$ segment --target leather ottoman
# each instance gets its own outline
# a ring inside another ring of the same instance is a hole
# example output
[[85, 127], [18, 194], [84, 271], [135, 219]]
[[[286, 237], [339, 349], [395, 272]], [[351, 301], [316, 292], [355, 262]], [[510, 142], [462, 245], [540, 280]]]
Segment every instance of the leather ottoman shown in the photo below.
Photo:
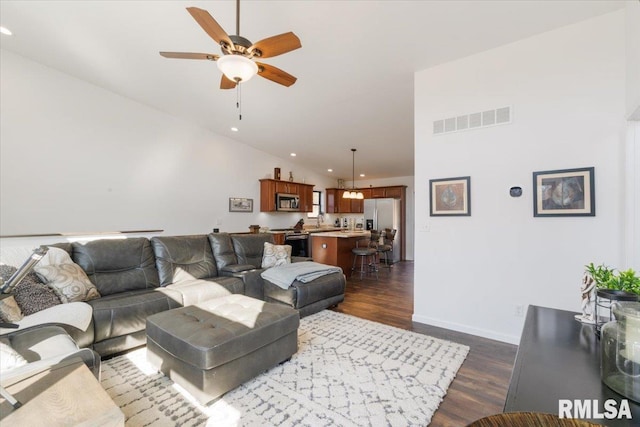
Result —
[[148, 316], [146, 325], [147, 341], [147, 358], [156, 368], [188, 391], [201, 403], [206, 404], [270, 368], [290, 358], [297, 350], [297, 331], [299, 324], [299, 314], [295, 309], [281, 304], [269, 303], [242, 295], [233, 294], [190, 306], [175, 309]]

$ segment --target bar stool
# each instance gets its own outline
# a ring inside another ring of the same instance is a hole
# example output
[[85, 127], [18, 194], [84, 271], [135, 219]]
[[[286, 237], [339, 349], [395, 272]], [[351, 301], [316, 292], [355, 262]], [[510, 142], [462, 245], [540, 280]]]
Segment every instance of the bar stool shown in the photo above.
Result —
[[[376, 279], [378, 279], [378, 271], [376, 259], [377, 255], [377, 251], [376, 247], [371, 247], [372, 240], [368, 239], [365, 247], [360, 247], [358, 242], [356, 242], [356, 247], [351, 250], [354, 255], [354, 259], [352, 267], [352, 274], [358, 272], [360, 273], [360, 279], [362, 280], [363, 276], [375, 271]], [[356, 270], [358, 258], [360, 258], [360, 269]]]
[[384, 235], [383, 234], [383, 239], [384, 243], [380, 245], [377, 245], [377, 250], [378, 254], [384, 254], [385, 267], [389, 268], [393, 265], [389, 263], [388, 254], [393, 251], [393, 244], [397, 230], [395, 229], [391, 230], [387, 228]]

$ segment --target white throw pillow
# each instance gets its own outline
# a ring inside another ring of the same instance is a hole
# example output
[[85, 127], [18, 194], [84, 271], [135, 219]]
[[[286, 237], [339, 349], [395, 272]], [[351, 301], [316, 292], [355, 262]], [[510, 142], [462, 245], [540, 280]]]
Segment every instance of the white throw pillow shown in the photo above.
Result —
[[63, 303], [87, 301], [101, 296], [97, 289], [89, 279], [84, 271], [81, 267], [74, 263], [67, 252], [58, 248], [50, 248], [49, 253], [49, 260], [51, 264], [43, 266], [37, 265], [34, 269], [36, 273], [47, 285], [53, 289]]
[[268, 268], [272, 267], [291, 263], [291, 257], [292, 247], [289, 245], [276, 245], [266, 242], [265, 241], [264, 246], [262, 262], [262, 268]]

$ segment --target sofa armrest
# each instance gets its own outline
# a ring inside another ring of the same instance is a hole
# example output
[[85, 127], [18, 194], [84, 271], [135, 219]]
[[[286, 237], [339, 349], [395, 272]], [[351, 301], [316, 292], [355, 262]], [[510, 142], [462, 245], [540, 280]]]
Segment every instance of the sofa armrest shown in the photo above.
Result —
[[314, 260], [310, 257], [294, 256], [293, 257], [292, 255], [291, 260], [292, 263], [301, 262], [313, 261]]
[[231, 265], [226, 265], [220, 269], [221, 275], [225, 276], [242, 277], [237, 274], [253, 270], [255, 269], [255, 266], [250, 264], [233, 264]]
[[10, 370], [2, 372], [2, 385], [15, 382], [15, 378], [20, 378], [25, 375], [29, 376], [55, 365], [73, 358], [78, 358], [84, 362], [98, 380], [100, 379], [100, 355], [88, 348], [80, 349], [72, 338], [62, 327], [43, 325], [5, 335], [3, 338], [15, 351], [26, 359], [28, 363]]
[[253, 268], [254, 269], [241, 272], [235, 275], [243, 280], [245, 289], [244, 294], [247, 296], [259, 299], [264, 301], [264, 281], [260, 275], [265, 269], [257, 269]]

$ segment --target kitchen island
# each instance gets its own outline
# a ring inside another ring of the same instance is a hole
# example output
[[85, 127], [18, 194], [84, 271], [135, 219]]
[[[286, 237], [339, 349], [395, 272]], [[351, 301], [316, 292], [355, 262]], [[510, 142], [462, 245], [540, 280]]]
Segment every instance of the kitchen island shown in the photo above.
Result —
[[[351, 249], [355, 248], [358, 241], [363, 240], [369, 241], [370, 236], [370, 232], [366, 231], [332, 231], [330, 232], [317, 232], [310, 234], [312, 259], [316, 262], [341, 267], [347, 278], [351, 277], [351, 272], [354, 256]], [[367, 243], [365, 241], [359, 245], [362, 246]]]

